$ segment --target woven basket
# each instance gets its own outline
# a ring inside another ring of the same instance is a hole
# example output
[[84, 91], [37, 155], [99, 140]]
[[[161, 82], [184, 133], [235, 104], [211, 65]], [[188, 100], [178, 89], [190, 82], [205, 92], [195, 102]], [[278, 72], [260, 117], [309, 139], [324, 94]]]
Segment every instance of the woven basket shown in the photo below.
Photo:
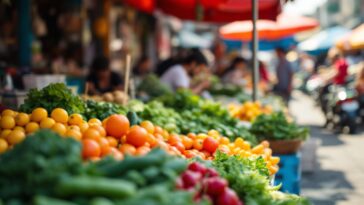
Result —
[[269, 140], [270, 146], [273, 152], [273, 154], [279, 155], [292, 154], [296, 153], [300, 148], [302, 143], [302, 140]]

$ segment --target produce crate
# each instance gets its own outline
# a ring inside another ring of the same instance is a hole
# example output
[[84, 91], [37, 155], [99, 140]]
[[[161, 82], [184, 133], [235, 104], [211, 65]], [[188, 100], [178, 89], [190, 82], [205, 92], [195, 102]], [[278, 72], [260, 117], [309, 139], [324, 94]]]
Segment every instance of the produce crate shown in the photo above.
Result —
[[297, 154], [283, 155], [276, 155], [281, 158], [280, 159], [279, 168], [280, 168], [278, 172], [275, 176], [274, 185], [278, 185], [282, 183], [281, 191], [299, 195], [300, 193], [301, 170], [301, 157], [300, 153], [295, 153]]

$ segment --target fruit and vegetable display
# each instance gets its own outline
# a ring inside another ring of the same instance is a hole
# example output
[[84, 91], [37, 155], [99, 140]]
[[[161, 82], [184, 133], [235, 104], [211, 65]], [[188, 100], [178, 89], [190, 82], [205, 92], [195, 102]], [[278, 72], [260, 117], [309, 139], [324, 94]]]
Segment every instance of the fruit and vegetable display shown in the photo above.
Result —
[[289, 122], [283, 112], [274, 112], [274, 113], [267, 115], [264, 114], [257, 117], [251, 127], [250, 132], [254, 134], [258, 139], [263, 140], [294, 140], [296, 139], [301, 140], [305, 140], [308, 136], [309, 132], [308, 128], [299, 126], [293, 122]]
[[137, 88], [137, 94], [138, 98], [142, 99], [143, 101], [150, 100], [163, 95], [172, 93], [172, 90], [166, 85], [161, 82], [157, 76], [153, 74], [149, 74], [141, 81]]
[[85, 100], [92, 100], [98, 102], [113, 102], [119, 104], [123, 104], [121, 103], [125, 102], [123, 101], [129, 97], [123, 92], [121, 91], [115, 91], [113, 92], [107, 92], [101, 95], [82, 95], [82, 98]]
[[[295, 124], [282, 120], [280, 114], [273, 113], [266, 116], [277, 118], [263, 118], [267, 115], [261, 115], [256, 118], [250, 131], [258, 136], [261, 142], [257, 143], [254, 135], [245, 128], [239, 126], [239, 120], [232, 117], [226, 108], [218, 103], [203, 99], [186, 91], [180, 91], [174, 95], [166, 95], [148, 103], [130, 101], [126, 107], [110, 102], [85, 101], [74, 95], [62, 84], [52, 84], [41, 90], [30, 90], [24, 104], [17, 111], [8, 109], [1, 112], [0, 120], [0, 205], [138, 205], [142, 204], [153, 205], [190, 205], [194, 204], [209, 205], [310, 205], [305, 198], [276, 191], [280, 188], [272, 186], [270, 182], [279, 169], [280, 158], [272, 155], [270, 143], [261, 137], [268, 133], [273, 133], [275, 126], [282, 132], [278, 122], [291, 129], [283, 131], [291, 135], [303, 135]], [[270, 131], [264, 134], [261, 127]], [[266, 125], [266, 120], [271, 126]]]
[[47, 130], [40, 130], [29, 136], [21, 143], [16, 145], [9, 151], [0, 155], [0, 175], [0, 203], [4, 204], [65, 205], [71, 205], [106, 204], [110, 205], [171, 204], [183, 205], [194, 204], [239, 205], [245, 204], [249, 205], [258, 204], [287, 204], [304, 205], [309, 204], [304, 198], [275, 191], [276, 188], [269, 185], [269, 177], [262, 158], [255, 159], [251, 158], [240, 158], [236, 156], [229, 156], [219, 152], [214, 160], [197, 162], [202, 159], [193, 162], [171, 155], [160, 149], [155, 149], [146, 155], [142, 156], [134, 156], [126, 155], [122, 161], [109, 157], [97, 161], [93, 160], [84, 162], [82, 156], [82, 144], [71, 138], [62, 137], [54, 132]]
[[253, 102], [249, 101], [240, 105], [234, 104], [229, 105], [228, 107], [229, 111], [232, 116], [241, 120], [251, 122], [255, 120], [259, 115], [264, 114], [271, 114], [273, 111], [271, 106], [267, 105], [262, 105], [259, 101]]

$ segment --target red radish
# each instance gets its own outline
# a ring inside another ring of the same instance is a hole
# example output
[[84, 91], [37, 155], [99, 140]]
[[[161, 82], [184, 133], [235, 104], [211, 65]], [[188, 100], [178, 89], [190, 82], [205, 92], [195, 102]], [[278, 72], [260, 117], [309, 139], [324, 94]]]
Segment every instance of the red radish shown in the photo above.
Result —
[[175, 185], [176, 183], [176, 188], [179, 189], [183, 189], [184, 185], [183, 180], [182, 181], [181, 177], [178, 177], [176, 180]]
[[203, 165], [197, 162], [192, 162], [194, 163], [189, 164], [188, 169], [189, 170], [196, 172], [198, 172], [202, 174], [203, 175], [204, 175], [206, 171], [206, 167]]
[[189, 171], [191, 170], [186, 170], [181, 176], [184, 186], [184, 188], [189, 188], [195, 186], [202, 178], [202, 177], [201, 173], [197, 172]]
[[217, 201], [217, 205], [240, 205], [242, 204], [239, 199], [235, 192], [229, 188], [226, 188], [224, 192], [219, 196], [218, 195]]
[[210, 196], [216, 196], [222, 194], [225, 190], [226, 186], [227, 188], [228, 183], [225, 179], [218, 177], [211, 177], [213, 178], [209, 178], [204, 181], [204, 187], [206, 191], [206, 193]]
[[218, 172], [214, 169], [210, 168], [208, 168], [205, 173], [206, 176], [209, 177], [214, 177], [219, 176]]

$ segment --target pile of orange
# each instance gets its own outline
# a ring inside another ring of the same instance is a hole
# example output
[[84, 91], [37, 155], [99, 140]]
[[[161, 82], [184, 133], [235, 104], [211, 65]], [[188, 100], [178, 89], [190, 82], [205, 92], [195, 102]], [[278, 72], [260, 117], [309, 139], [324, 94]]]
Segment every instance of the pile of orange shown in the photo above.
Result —
[[233, 117], [237, 118], [243, 121], [248, 121], [250, 122], [255, 120], [255, 118], [262, 114], [271, 114], [273, 111], [272, 107], [268, 105], [264, 106], [259, 101], [253, 102], [248, 101], [241, 105], [233, 104], [229, 105], [228, 109], [230, 113]]
[[158, 147], [163, 149], [173, 155], [178, 155], [186, 158], [199, 157], [203, 159], [213, 159], [214, 153], [218, 150], [230, 155], [238, 155], [244, 157], [255, 157], [262, 156], [267, 163], [267, 167], [272, 175], [278, 171], [277, 165], [280, 159], [273, 156], [268, 142], [263, 142], [255, 147], [251, 147], [250, 143], [239, 137], [232, 143], [228, 138], [220, 135], [218, 131], [212, 130], [207, 133], [180, 135], [168, 132], [160, 127], [155, 125], [149, 121], [143, 121], [138, 125], [130, 126], [130, 122], [126, 116], [115, 114], [110, 116], [101, 122], [99, 119], [92, 119], [85, 121], [80, 114], [73, 114], [69, 115], [63, 108], [56, 108], [48, 115], [47, 111], [43, 108], [37, 108], [30, 114], [20, 113], [10, 110], [3, 111], [0, 120], [0, 153], [4, 152], [23, 140], [27, 135], [41, 128], [51, 129], [62, 136], [71, 137], [82, 142], [83, 149], [82, 154], [84, 159], [89, 159], [96, 160], [102, 157], [110, 155], [117, 159], [123, 159], [124, 155], [143, 155], [148, 153], [152, 149]]

